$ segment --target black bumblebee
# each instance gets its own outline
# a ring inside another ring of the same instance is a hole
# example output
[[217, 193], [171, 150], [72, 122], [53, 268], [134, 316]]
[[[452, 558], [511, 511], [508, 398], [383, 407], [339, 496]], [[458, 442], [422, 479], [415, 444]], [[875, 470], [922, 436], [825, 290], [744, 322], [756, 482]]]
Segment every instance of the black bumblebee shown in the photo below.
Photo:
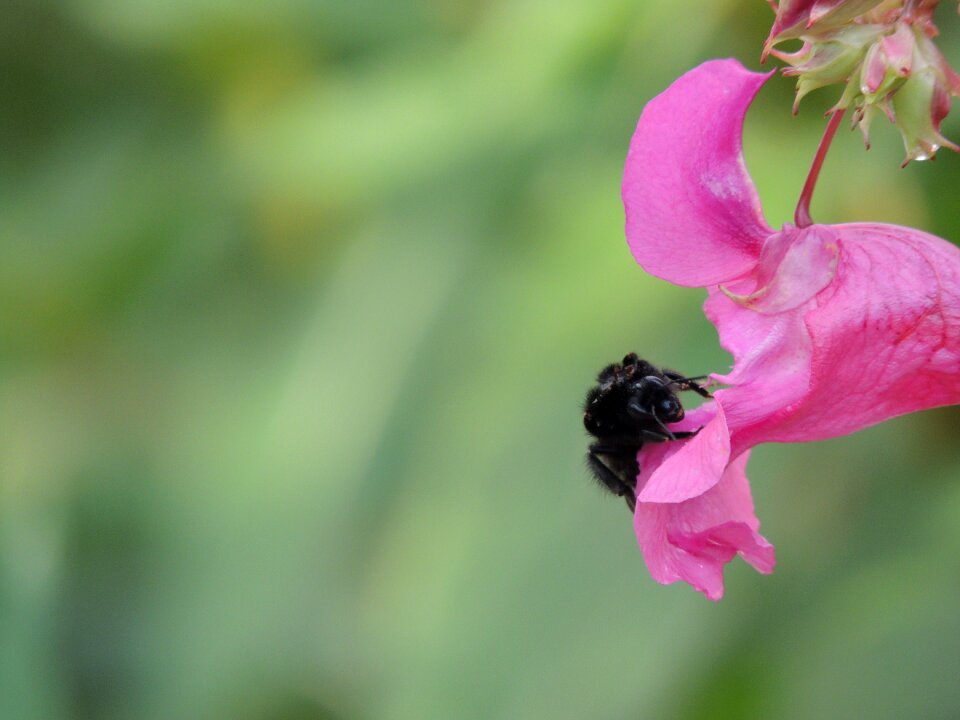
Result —
[[589, 445], [587, 457], [588, 467], [600, 484], [614, 494], [623, 497], [632, 513], [636, 503], [634, 488], [639, 471], [637, 453], [646, 442], [663, 442], [691, 436], [697, 432], [673, 432], [665, 425], [683, 420], [684, 410], [677, 391], [691, 390], [706, 398], [712, 397], [708, 391], [695, 382], [703, 377], [685, 377], [668, 369], [660, 369], [630, 352], [620, 364], [610, 364], [599, 373], [596, 386], [590, 389], [585, 399], [583, 418], [585, 429], [598, 440]]

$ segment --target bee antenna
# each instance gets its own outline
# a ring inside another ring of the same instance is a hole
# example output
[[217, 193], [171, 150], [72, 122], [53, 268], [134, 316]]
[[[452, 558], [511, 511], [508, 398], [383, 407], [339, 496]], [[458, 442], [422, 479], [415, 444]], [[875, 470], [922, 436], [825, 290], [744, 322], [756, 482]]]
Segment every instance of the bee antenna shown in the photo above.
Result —
[[675, 385], [684, 384], [693, 381], [704, 380], [708, 378], [707, 374], [702, 376], [698, 376], [682, 378], [674, 378], [669, 381], [668, 385]]

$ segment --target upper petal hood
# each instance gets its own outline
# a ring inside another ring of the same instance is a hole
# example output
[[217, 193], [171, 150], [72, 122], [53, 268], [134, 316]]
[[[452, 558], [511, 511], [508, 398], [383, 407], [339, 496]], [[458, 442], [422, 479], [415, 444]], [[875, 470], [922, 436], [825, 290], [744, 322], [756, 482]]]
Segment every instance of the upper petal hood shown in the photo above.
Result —
[[636, 260], [647, 272], [679, 285], [705, 286], [734, 279], [756, 265], [763, 241], [771, 232], [762, 215], [758, 196], [744, 164], [741, 141], [743, 120], [749, 104], [770, 74], [752, 73], [735, 60], [709, 61], [685, 74], [647, 105], [639, 121], [627, 157], [622, 192], [625, 207], [627, 240]]

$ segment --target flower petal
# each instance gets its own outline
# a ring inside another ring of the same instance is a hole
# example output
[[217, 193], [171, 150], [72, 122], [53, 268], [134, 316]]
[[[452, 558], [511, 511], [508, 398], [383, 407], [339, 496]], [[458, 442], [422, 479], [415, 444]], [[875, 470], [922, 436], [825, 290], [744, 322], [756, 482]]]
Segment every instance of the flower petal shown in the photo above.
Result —
[[720, 60], [707, 62], [684, 75], [647, 105], [637, 125], [626, 162], [622, 193], [625, 208], [627, 240], [636, 259], [646, 271], [676, 284], [701, 287], [730, 280], [750, 270], [757, 261], [763, 241], [772, 232], [763, 219], [759, 199], [744, 164], [741, 138], [744, 115], [752, 100], [770, 74], [751, 73], [735, 60]]
[[677, 503], [699, 496], [718, 483], [730, 457], [730, 439], [724, 412], [717, 402], [690, 412], [682, 429], [701, 430], [690, 439], [645, 446], [639, 453], [638, 460], [641, 470], [637, 487], [641, 489], [637, 497], [637, 502]]
[[662, 585], [684, 580], [715, 602], [723, 596], [723, 568], [735, 555], [739, 555], [761, 573], [771, 573], [775, 564], [774, 547], [758, 532], [759, 522], [756, 517], [745, 470], [749, 453], [744, 453], [729, 465], [717, 484], [704, 494], [681, 503], [648, 503], [638, 502], [635, 515], [635, 529], [641, 550], [652, 577]]
[[795, 308], [805, 303], [830, 284], [835, 274], [839, 252], [839, 242], [834, 231], [829, 226], [814, 225], [801, 230], [791, 226], [785, 227], [783, 231], [768, 238], [764, 245], [756, 270], [746, 282], [752, 286], [749, 294], [739, 294], [731, 288], [719, 288], [726, 294], [741, 305], [764, 314], [774, 314]]
[[731, 436], [731, 453], [736, 454], [756, 444], [763, 430], [775, 423], [777, 418], [803, 399], [809, 390], [812, 361], [812, 345], [800, 310], [766, 316], [743, 307], [718, 291], [713, 290], [704, 307], [706, 315], [717, 326], [722, 346], [734, 355], [734, 370], [726, 375], [713, 375], [715, 380], [733, 386], [714, 392], [715, 398], [724, 405]]
[[735, 371], [721, 380], [735, 385], [715, 393], [727, 413], [733, 454], [764, 441], [808, 441], [840, 436], [904, 413], [960, 402], [960, 249], [944, 240], [911, 228], [871, 223], [832, 226], [841, 246], [835, 281], [806, 304], [780, 314], [762, 315], [746, 309], [714, 290], [704, 308], [717, 327], [723, 345], [735, 355]]

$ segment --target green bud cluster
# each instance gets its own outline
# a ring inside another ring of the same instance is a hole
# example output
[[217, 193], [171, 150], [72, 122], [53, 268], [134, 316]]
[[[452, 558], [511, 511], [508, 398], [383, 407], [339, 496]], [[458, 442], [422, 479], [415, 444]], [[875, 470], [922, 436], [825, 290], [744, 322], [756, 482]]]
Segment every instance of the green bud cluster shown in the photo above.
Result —
[[[797, 91], [794, 112], [802, 98], [815, 89], [836, 84], [844, 85], [842, 95], [830, 112], [851, 110], [852, 122], [859, 127], [869, 148], [871, 122], [879, 111], [901, 132], [906, 152], [904, 163], [931, 158], [940, 147], [960, 149], [940, 133], [940, 124], [950, 110], [951, 97], [960, 95], [960, 78], [947, 63], [933, 41], [937, 31], [931, 20], [935, 1], [902, 2], [867, 0], [832, 0], [828, 10], [815, 15], [819, 3], [793, 2], [791, 24], [781, 29], [775, 24], [765, 50], [790, 65], [783, 74], [797, 77]], [[782, 41], [797, 38], [804, 43], [799, 50], [792, 53], [778, 51], [773, 47]], [[786, 4], [782, 3], [777, 15], [779, 23]]]

